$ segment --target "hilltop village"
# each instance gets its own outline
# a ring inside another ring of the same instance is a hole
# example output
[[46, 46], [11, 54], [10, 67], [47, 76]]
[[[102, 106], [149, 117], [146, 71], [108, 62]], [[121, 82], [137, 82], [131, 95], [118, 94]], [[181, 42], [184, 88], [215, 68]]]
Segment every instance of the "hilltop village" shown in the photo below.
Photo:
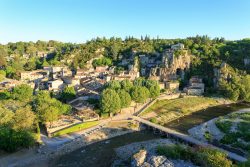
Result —
[[[74, 87], [78, 96], [81, 96], [93, 93], [94, 94], [99, 94], [98, 90], [101, 90], [102, 86], [106, 83], [112, 80], [116, 80], [120, 81], [126, 79], [132, 81], [140, 77], [148, 78], [159, 82], [160, 88], [165, 89], [179, 91], [179, 81], [184, 78], [185, 72], [189, 70], [192, 57], [185, 48], [183, 44], [179, 43], [175, 45], [172, 45], [170, 49], [165, 50], [162, 54], [156, 53], [152, 56], [143, 54], [136, 57], [132, 54], [130, 58], [122, 58], [122, 61], [118, 63], [118, 66], [124, 67], [118, 71], [116, 66], [98, 65], [93, 66], [93, 61], [103, 59], [103, 55], [101, 53], [98, 57], [88, 61], [85, 69], [79, 69], [73, 70], [66, 66], [45, 66], [41, 69], [28, 71], [20, 71], [20, 80], [11, 79], [7, 78], [1, 81], [1, 90], [7, 89], [11, 89], [16, 86], [22, 84], [28, 84], [34, 91], [47, 90], [54, 92], [62, 92], [65, 87]], [[192, 76], [187, 86], [183, 91], [188, 94], [201, 95], [204, 93], [204, 85], [201, 78], [197, 76]], [[42, 56], [46, 59], [47, 53], [43, 53], [37, 52], [37, 56]], [[23, 57], [29, 59], [29, 55], [23, 55]], [[103, 49], [102, 47], [98, 52]]]
[[[141, 40], [129, 37], [123, 41], [119, 38], [103, 39], [98, 38], [83, 44], [60, 43], [55, 41], [30, 43], [10, 43], [6, 45], [0, 45], [0, 140], [0, 149], [4, 151], [2, 160], [9, 163], [9, 152], [17, 152], [25, 148], [31, 148], [35, 150], [35, 154], [31, 158], [24, 157], [23, 166], [27, 164], [33, 164], [38, 160], [45, 160], [56, 158], [70, 153], [95, 142], [130, 133], [144, 131], [148, 129], [161, 136], [172, 136], [173, 139], [160, 140], [156, 143], [168, 145], [156, 148], [155, 142], [141, 143], [146, 148], [131, 144], [123, 148], [117, 148], [117, 155], [115, 163], [132, 166], [165, 166], [186, 166], [202, 166], [209, 163], [210, 151], [212, 156], [220, 154], [221, 160], [215, 156], [213, 160], [217, 163], [224, 163], [228, 166], [232, 165], [231, 159], [243, 164], [250, 153], [249, 144], [249, 125], [248, 118], [249, 110], [241, 110], [249, 107], [250, 95], [249, 83], [250, 59], [248, 54], [250, 43], [248, 39], [237, 41], [226, 41], [222, 38], [211, 39], [206, 36], [198, 36], [185, 39], [170, 40], [142, 38]], [[201, 152], [205, 161], [193, 159], [193, 157], [186, 157], [185, 161], [171, 161], [179, 158], [165, 150], [178, 150], [181, 157], [184, 153], [199, 157]], [[218, 152], [212, 148], [206, 149], [208, 143], [214, 145]], [[179, 146], [177, 141], [184, 141], [188, 146]], [[79, 160], [80, 164], [88, 165], [89, 161]], [[198, 154], [192, 146], [197, 146]], [[16, 159], [12, 164], [21, 162]], [[133, 152], [130, 148], [137, 147]], [[240, 110], [238, 114], [231, 113]], [[156, 136], [146, 136], [151, 139]], [[86, 154], [82, 150], [80, 154]], [[109, 141], [104, 142], [108, 145]]]
[[[75, 112], [70, 116], [61, 116], [54, 124], [54, 126], [48, 126], [51, 124], [47, 124], [48, 135], [49, 134], [56, 130], [56, 131], [80, 122], [99, 120], [99, 116], [94, 110], [94, 106], [88, 101], [95, 100], [99, 100], [102, 92], [105, 87], [109, 82], [126, 80], [132, 82], [141, 78], [148, 78], [149, 80], [156, 81], [160, 89], [160, 91], [168, 94], [179, 93], [190, 95], [203, 95], [205, 88], [205, 86], [201, 78], [197, 76], [191, 76], [187, 85], [181, 90], [179, 89], [180, 85], [180, 81], [184, 79], [185, 72], [189, 70], [192, 57], [185, 48], [183, 43], [177, 43], [179, 44], [172, 45], [161, 54], [155, 52], [153, 56], [146, 55], [144, 54], [135, 56], [133, 52], [129, 58], [122, 58], [118, 65], [123, 68], [118, 71], [116, 66], [100, 65], [95, 65], [94, 62], [105, 59], [101, 53], [105, 50], [101, 48], [96, 51], [100, 53], [96, 58], [87, 61], [85, 69], [79, 69], [73, 70], [66, 66], [45, 66], [41, 69], [26, 71], [21, 71], [19, 80], [5, 78], [0, 84], [2, 91], [8, 90], [10, 91], [17, 86], [25, 84], [29, 86], [33, 89], [33, 93], [36, 94], [40, 91], [45, 90], [53, 93], [56, 98], [67, 88], [72, 88], [74, 93], [74, 97], [66, 100], [65, 102], [70, 105]], [[37, 52], [37, 56], [40, 57], [47, 58], [48, 54], [49, 53]], [[29, 55], [23, 55], [23, 57], [29, 59]], [[75, 119], [76, 116], [79, 119]]]

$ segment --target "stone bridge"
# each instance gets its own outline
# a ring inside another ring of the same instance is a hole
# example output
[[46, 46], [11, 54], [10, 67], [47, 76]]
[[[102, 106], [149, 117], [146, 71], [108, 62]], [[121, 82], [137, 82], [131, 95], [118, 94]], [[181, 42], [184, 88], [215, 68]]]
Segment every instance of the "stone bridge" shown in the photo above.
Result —
[[136, 116], [132, 116], [132, 119], [137, 121], [165, 135], [178, 141], [182, 142], [191, 146], [197, 146], [208, 147], [216, 149], [226, 153], [231, 160], [239, 162], [244, 162], [248, 160], [246, 158], [231, 152], [225, 150], [214, 146], [210, 144], [200, 141], [190, 136], [176, 131], [172, 129], [167, 128], [160, 125], [155, 124], [151, 122]]

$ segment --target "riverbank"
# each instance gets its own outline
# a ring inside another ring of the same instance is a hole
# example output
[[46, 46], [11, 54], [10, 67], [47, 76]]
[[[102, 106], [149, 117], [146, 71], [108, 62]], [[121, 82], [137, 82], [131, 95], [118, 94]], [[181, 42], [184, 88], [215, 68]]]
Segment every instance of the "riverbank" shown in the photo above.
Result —
[[250, 124], [249, 120], [250, 112], [250, 108], [246, 108], [248, 109], [242, 109], [224, 116], [222, 117], [218, 117], [208, 121], [200, 125], [194, 127], [188, 130], [188, 133], [193, 137], [201, 141], [202, 141], [218, 145], [224, 148], [237, 153], [240, 155], [247, 157], [250, 153], [250, 144], [249, 137], [248, 137], [250, 133]]
[[[182, 160], [180, 159], [169, 159], [169, 157], [162, 156], [158, 154], [157, 149], [159, 147], [161, 147], [172, 146], [176, 144], [176, 141], [169, 139], [162, 138], [160, 139], [155, 139], [141, 142], [137, 142], [122, 146], [115, 149], [116, 155], [116, 160], [113, 162], [112, 167], [129, 166], [138, 166], [142, 167], [147, 166], [158, 166], [177, 167], [196, 167], [191, 162]], [[184, 157], [179, 157], [182, 158]]]
[[150, 132], [144, 131], [140, 131], [132, 133], [128, 133], [125, 135], [118, 136], [113, 138], [109, 140], [106, 140], [89, 145], [81, 148], [68, 154], [66, 154], [57, 159], [50, 161], [49, 166], [72, 167], [80, 166], [95, 167], [110, 167], [116, 157], [115, 152], [115, 148], [116, 148], [127, 145], [131, 143], [145, 141], [159, 138], [159, 136], [156, 136]]
[[168, 128], [173, 129], [182, 133], [188, 134], [188, 130], [203, 123], [215, 118], [226, 115], [239, 110], [241, 109], [248, 108], [250, 107], [249, 103], [232, 103], [230, 104], [226, 104], [210, 107], [201, 110], [184, 116], [169, 122], [165, 123], [164, 126]]
[[170, 99], [164, 100], [159, 100], [149, 107], [142, 113], [139, 115], [144, 119], [146, 119], [151, 121], [155, 123], [163, 125], [167, 123], [182, 117], [196, 112], [207, 108], [213, 106], [223, 105], [232, 102], [221, 99], [209, 98], [207, 97], [188, 96], [186, 97], [174, 99], [168, 100]]
[[44, 167], [48, 166], [49, 162], [59, 157], [78, 149], [100, 141], [109, 139], [118, 136], [139, 131], [138, 123], [124, 120], [126, 121], [113, 121], [103, 126], [99, 129], [91, 133], [82, 135], [77, 138], [70, 140], [68, 138], [66, 143], [65, 140], [62, 136], [62, 144], [56, 144], [58, 145], [48, 143], [41, 147], [36, 147], [29, 149], [24, 149], [17, 152], [0, 157], [0, 166], [3, 167], [9, 166], [12, 167], [27, 167], [29, 166]]

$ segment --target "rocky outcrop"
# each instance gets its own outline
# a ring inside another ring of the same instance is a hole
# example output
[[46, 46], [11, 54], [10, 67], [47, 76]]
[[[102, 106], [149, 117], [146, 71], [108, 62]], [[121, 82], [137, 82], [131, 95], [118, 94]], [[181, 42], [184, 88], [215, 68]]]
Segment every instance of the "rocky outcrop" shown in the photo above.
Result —
[[[172, 80], [176, 79], [177, 75], [184, 75], [184, 71], [190, 68], [191, 58], [191, 57], [186, 50], [182, 50], [182, 52], [181, 54], [177, 56], [171, 51], [167, 52], [166, 55], [167, 55], [165, 59], [165, 67], [160, 68], [160, 76], [161, 80]], [[179, 72], [180, 74], [177, 73]]]
[[136, 167], [141, 166], [144, 162], [146, 158], [147, 152], [146, 150], [140, 150], [139, 152], [133, 155], [131, 163], [131, 167]]
[[162, 58], [162, 65], [164, 66], [159, 67], [155, 67], [150, 69], [149, 78], [159, 76], [159, 79], [162, 81], [175, 80], [179, 77], [178, 76], [182, 78], [184, 75], [185, 70], [189, 69], [190, 67], [191, 59], [191, 55], [188, 54], [187, 50], [182, 50], [179, 56], [175, 55], [174, 51], [172, 50], [168, 50], [170, 51], [166, 51]]
[[117, 148], [116, 149], [116, 159], [112, 165], [112, 167], [128, 166], [137, 167], [189, 167], [197, 167], [190, 162], [189, 162], [181, 160], [177, 160], [169, 159], [167, 157], [157, 154], [156, 148], [160, 145], [165, 145], [174, 144], [168, 139], [156, 139], [152, 140], [134, 143]]
[[172, 167], [175, 165], [164, 156], [160, 156], [152, 155], [148, 157], [147, 156], [147, 151], [145, 150], [140, 150], [139, 152], [133, 155], [131, 163], [131, 167]]
[[150, 156], [149, 163], [152, 167], [172, 167], [175, 165], [164, 156], [152, 156], [151, 158]]

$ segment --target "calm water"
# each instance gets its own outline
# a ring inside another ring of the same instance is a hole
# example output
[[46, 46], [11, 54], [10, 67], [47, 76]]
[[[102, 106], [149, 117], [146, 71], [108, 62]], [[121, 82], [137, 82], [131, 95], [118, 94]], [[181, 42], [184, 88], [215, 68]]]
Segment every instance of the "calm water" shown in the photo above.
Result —
[[177, 130], [178, 131], [183, 133], [187, 133], [188, 130], [193, 127], [199, 125], [212, 119], [221, 116], [223, 116], [232, 112], [236, 111], [240, 109], [246, 108], [250, 108], [250, 104], [248, 103], [235, 103], [237, 104], [222, 105], [208, 108], [191, 114], [180, 118], [176, 120], [170, 122], [164, 125], [166, 127]]
[[159, 136], [158, 136], [153, 135], [153, 133], [145, 131], [140, 131], [142, 132], [135, 132], [112, 138], [111, 139], [95, 143], [85, 147], [79, 149], [68, 154], [64, 155], [50, 163], [50, 166], [71, 167], [79, 167], [77, 166], [86, 167], [110, 167], [112, 163], [115, 158], [115, 153], [114, 149], [131, 143], [144, 141], [159, 138]]

